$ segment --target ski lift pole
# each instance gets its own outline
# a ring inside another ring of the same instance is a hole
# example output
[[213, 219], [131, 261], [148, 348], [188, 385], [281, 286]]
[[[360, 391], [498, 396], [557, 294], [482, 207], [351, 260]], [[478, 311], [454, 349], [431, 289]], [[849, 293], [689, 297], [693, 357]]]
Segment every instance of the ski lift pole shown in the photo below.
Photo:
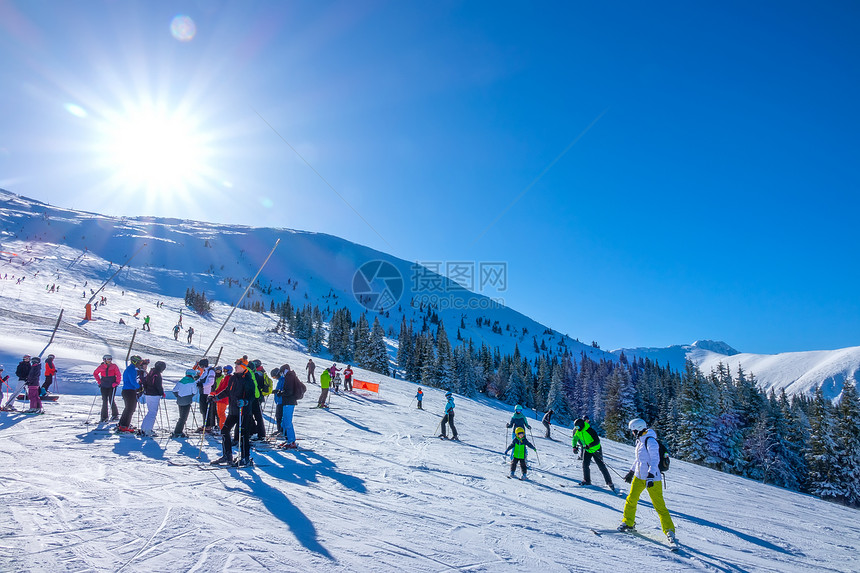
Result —
[[103, 283], [92, 295], [85, 305], [85, 320], [92, 320], [91, 304], [96, 297], [106, 286], [111, 281], [128, 265], [130, 261], [146, 247], [148, 243], [144, 243], [141, 247], [127, 259], [123, 265], [118, 268], [116, 272]]
[[136, 335], [137, 329], [135, 328], [133, 332], [133, 335], [130, 343], [128, 349], [127, 355], [125, 361], [127, 366], [133, 345]]
[[269, 254], [266, 258], [253, 278], [250, 282], [241, 296], [234, 305], [227, 317], [222, 324], [209, 346], [203, 354], [203, 357], [207, 356], [213, 346], [237, 307], [242, 301], [271, 257], [279, 244], [280, 239], [277, 239], [275, 244]]

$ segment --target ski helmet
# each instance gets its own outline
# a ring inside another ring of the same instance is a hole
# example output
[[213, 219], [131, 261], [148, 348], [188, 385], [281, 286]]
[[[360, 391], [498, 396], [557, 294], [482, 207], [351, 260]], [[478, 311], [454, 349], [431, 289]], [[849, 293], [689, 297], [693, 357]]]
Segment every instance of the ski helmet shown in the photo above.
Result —
[[36, 363], [40, 363], [41, 361], [41, 359], [37, 356], [35, 356], [31, 358], [31, 363], [35, 364]]
[[193, 369], [187, 369], [185, 373], [186, 376], [195, 377], [197, 376], [197, 371]]
[[576, 431], [580, 431], [584, 429], [585, 421], [581, 418], [577, 418], [574, 422], [573, 426], [578, 430]]
[[525, 431], [524, 428], [520, 427], [517, 427], [515, 431], [516, 435], [525, 435]]
[[280, 377], [280, 369], [278, 368], [273, 368], [270, 373], [271, 378], [275, 378]]
[[29, 361], [31, 357], [30, 356], [29, 354], [24, 354], [22, 360]]
[[638, 433], [647, 429], [647, 425], [645, 421], [640, 418], [634, 418], [628, 423], [628, 427], [630, 431]]
[[518, 413], [522, 412], [522, 406], [520, 405], [516, 405], [515, 408], [515, 412]]
[[452, 391], [451, 393], [450, 391], [445, 394], [446, 395], [444, 396], [449, 398], [453, 396]]
[[166, 368], [166, 363], [162, 361], [157, 361], [152, 369], [157, 373], [163, 372]]
[[138, 355], [134, 355], [130, 357], [130, 363], [134, 365], [135, 365], [142, 361], [142, 357]]
[[47, 358], [47, 360], [53, 360], [55, 357], [55, 355], [51, 354], [49, 354]]
[[112, 356], [109, 354], [107, 354], [103, 356], [103, 361], [106, 362], [112, 361]]
[[227, 365], [223, 367], [223, 371], [227, 373], [228, 375], [232, 373], [233, 371], [233, 367], [229, 365]]
[[203, 368], [204, 368], [208, 367], [209, 363], [209, 362], [207, 358], [202, 358], [198, 363], [199, 366]]

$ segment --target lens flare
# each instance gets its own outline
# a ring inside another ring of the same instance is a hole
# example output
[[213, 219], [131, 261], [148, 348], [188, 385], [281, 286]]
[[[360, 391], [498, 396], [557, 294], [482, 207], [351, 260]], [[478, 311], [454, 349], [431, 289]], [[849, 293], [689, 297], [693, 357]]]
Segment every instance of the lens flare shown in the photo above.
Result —
[[171, 33], [174, 38], [182, 42], [190, 42], [196, 34], [196, 26], [193, 20], [189, 16], [181, 15], [176, 15], [171, 22]]
[[81, 118], [85, 118], [88, 116], [87, 111], [75, 104], [68, 103], [63, 106], [68, 112], [77, 117]]

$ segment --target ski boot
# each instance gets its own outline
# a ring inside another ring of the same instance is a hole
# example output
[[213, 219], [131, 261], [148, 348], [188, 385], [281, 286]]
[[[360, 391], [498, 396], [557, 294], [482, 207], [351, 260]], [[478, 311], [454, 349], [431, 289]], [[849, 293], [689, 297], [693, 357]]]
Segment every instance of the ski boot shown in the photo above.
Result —
[[618, 533], [619, 532], [631, 532], [635, 531], [635, 527], [629, 525], [624, 522], [622, 522], [617, 528]]

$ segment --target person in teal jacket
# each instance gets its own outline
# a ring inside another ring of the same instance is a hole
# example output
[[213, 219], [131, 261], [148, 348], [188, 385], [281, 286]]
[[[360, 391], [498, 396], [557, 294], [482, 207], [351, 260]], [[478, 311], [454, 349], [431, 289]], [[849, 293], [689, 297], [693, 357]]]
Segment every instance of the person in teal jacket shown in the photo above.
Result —
[[583, 463], [582, 467], [583, 479], [579, 485], [591, 485], [590, 474], [590, 464], [592, 459], [595, 461], [605, 480], [607, 486], [614, 492], [615, 488], [608, 471], [603, 461], [602, 448], [599, 437], [596, 432], [587, 421], [579, 417], [574, 423], [572, 441], [572, 446], [575, 454], [579, 453], [580, 444], [583, 450]]
[[509, 477], [514, 478], [517, 464], [519, 464], [522, 472], [522, 479], [527, 479], [527, 465], [526, 467], [527, 452], [526, 448], [528, 447], [537, 452], [535, 446], [529, 442], [525, 435], [525, 431], [521, 426], [515, 429], [515, 437], [505, 451], [506, 454], [513, 449]]
[[512, 435], [512, 439], [515, 439], [516, 435], [516, 430], [519, 428], [526, 428], [531, 429], [525, 416], [522, 412], [522, 405], [515, 405], [515, 412], [512, 417], [510, 421], [506, 426], [508, 428], [514, 428]]
[[455, 408], [452, 391], [446, 393], [447, 402], [444, 410], [444, 414], [441, 423], [441, 433], [439, 437], [447, 439], [446, 424], [450, 425], [452, 433], [452, 440], [459, 440], [457, 431], [454, 422], [454, 412]]

